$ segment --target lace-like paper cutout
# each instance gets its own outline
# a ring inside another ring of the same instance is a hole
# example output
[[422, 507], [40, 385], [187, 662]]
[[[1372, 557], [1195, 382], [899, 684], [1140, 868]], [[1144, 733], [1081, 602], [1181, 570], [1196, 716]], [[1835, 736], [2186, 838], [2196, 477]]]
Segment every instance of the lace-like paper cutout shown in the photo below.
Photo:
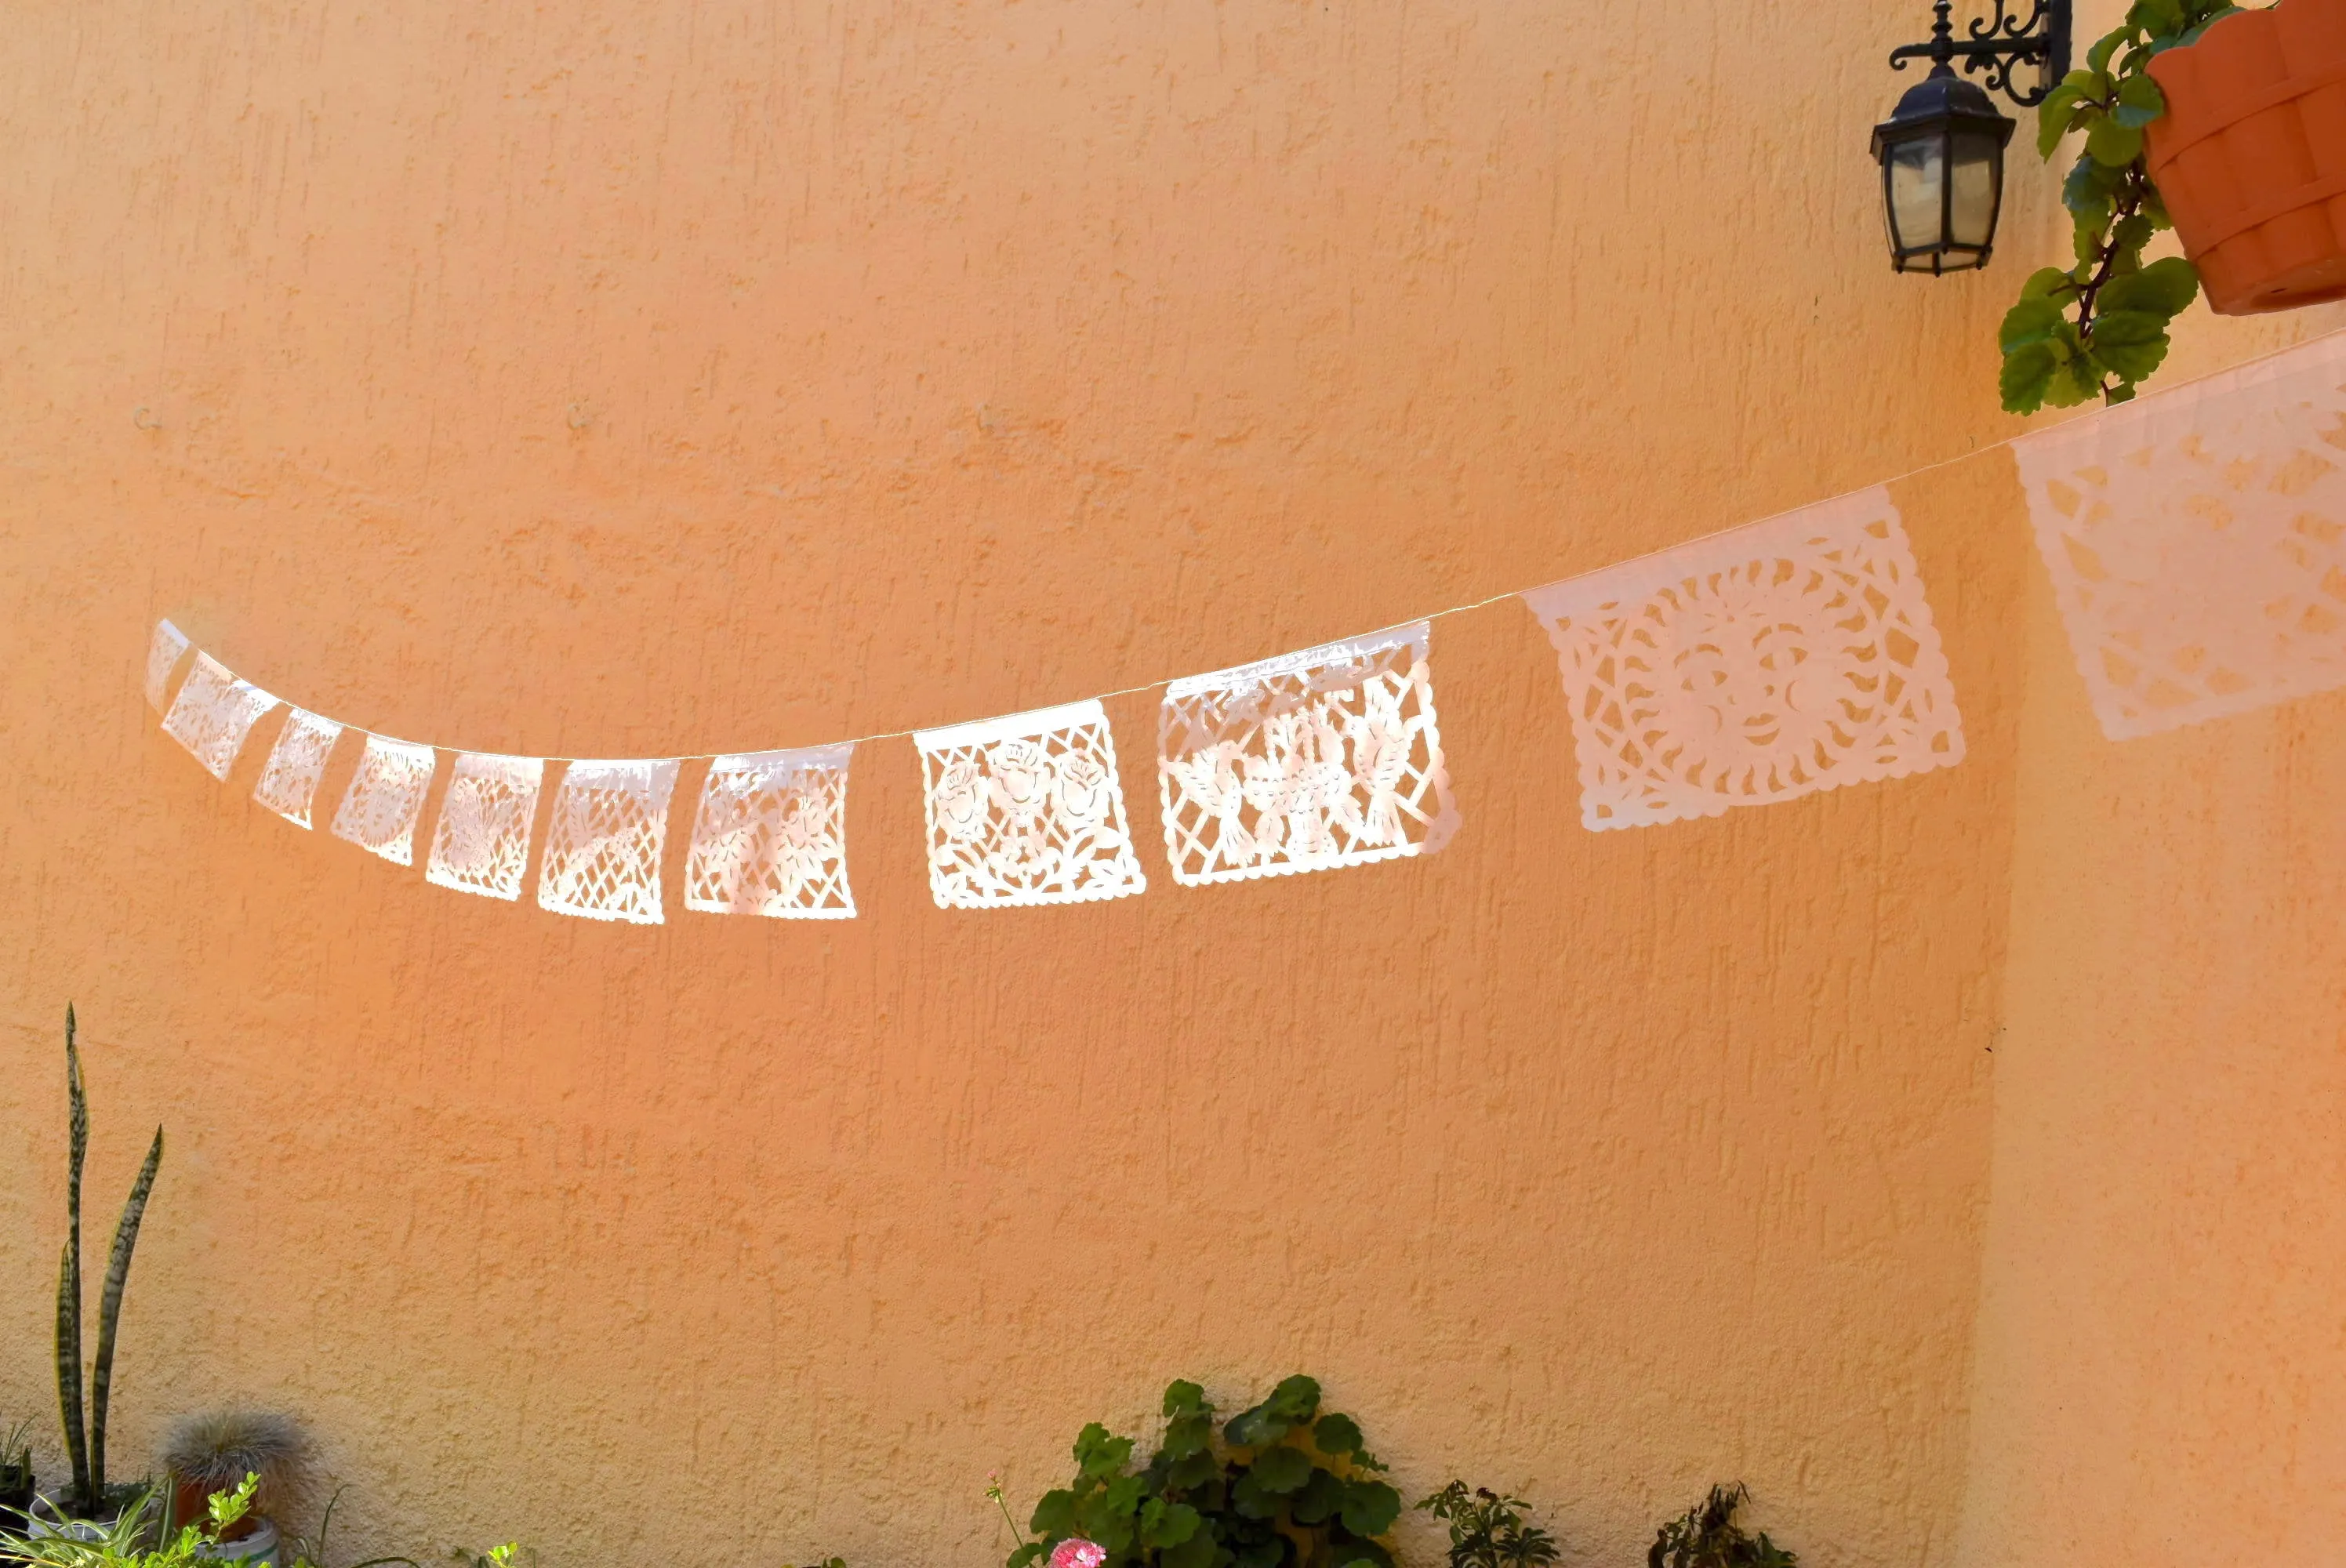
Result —
[[338, 809], [331, 830], [335, 835], [401, 866], [412, 864], [413, 832], [436, 766], [436, 754], [432, 747], [369, 735], [358, 766]]
[[688, 909], [715, 913], [745, 913], [794, 919], [847, 919], [856, 914], [845, 865], [844, 837], [846, 795], [852, 747], [849, 745], [719, 757], [713, 762], [699, 801], [687, 862], [684, 902]]
[[2346, 337], [2331, 336], [2255, 365], [2102, 411], [2014, 443], [2034, 526], [2091, 705], [2109, 738], [2131, 738], [2346, 685]]
[[518, 899], [525, 874], [544, 766], [540, 759], [460, 752], [454, 760], [451, 781], [436, 822], [425, 880], [439, 886], [509, 901]]
[[296, 708], [289, 709], [289, 717], [271, 751], [253, 794], [256, 800], [305, 830], [312, 827], [311, 813], [314, 797], [334, 745], [344, 728], [340, 723]]
[[207, 654], [200, 653], [163, 722], [164, 730], [181, 744], [214, 778], [224, 780], [255, 723], [280, 700], [232, 674]]
[[167, 617], [158, 621], [154, 628], [148, 657], [145, 679], [145, 694], [149, 706], [159, 713], [165, 711], [165, 697], [171, 674], [190, 646], [189, 638]]
[[1363, 864], [1439, 850], [1459, 822], [1444, 765], [1428, 672], [1429, 626], [1422, 622], [1407, 628], [1325, 646], [1240, 667], [1172, 682], [1159, 711], [1160, 795], [1168, 852], [1176, 881], [1190, 885]]
[[915, 734], [923, 758], [932, 893], [939, 907], [970, 909], [1082, 902], [1144, 892], [1147, 881], [1131, 847], [1107, 719], [1099, 701], [1092, 701]]
[[679, 766], [676, 760], [617, 760], [570, 763], [556, 796], [537, 896], [541, 907], [556, 912], [598, 920], [644, 923], [663, 922], [660, 864], [664, 850], [667, 808]]
[[1961, 760], [1965, 747], [1945, 661], [1899, 516], [1879, 487], [1521, 596], [1546, 626], [1558, 653], [1575, 728], [1586, 827], [1599, 830], [1656, 824], [1950, 766]]

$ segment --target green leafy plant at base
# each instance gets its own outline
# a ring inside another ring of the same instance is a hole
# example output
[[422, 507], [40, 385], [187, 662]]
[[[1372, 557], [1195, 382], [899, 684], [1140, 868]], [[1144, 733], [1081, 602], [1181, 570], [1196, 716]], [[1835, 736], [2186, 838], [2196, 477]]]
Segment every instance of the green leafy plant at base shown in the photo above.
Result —
[[124, 1292], [138, 1232], [163, 1154], [165, 1135], [159, 1125], [117, 1224], [100, 1294], [98, 1337], [91, 1373], [87, 1417], [83, 1407], [82, 1355], [81, 1186], [89, 1132], [88, 1107], [76, 1042], [76, 1014], [68, 1004], [66, 1031], [69, 1101], [68, 1236], [62, 1257], [56, 1306], [55, 1356], [65, 1440], [71, 1472], [71, 1487], [61, 1501], [66, 1512], [83, 1517], [97, 1517], [120, 1498], [107, 1487], [106, 1444], [113, 1363]]
[[1163, 1439], [1146, 1467], [1131, 1472], [1134, 1439], [1111, 1435], [1099, 1422], [1086, 1425], [1073, 1447], [1078, 1473], [1068, 1486], [1047, 1492], [1035, 1508], [1029, 1527], [1043, 1539], [1020, 1543], [1005, 1568], [1028, 1568], [1069, 1538], [1089, 1540], [1106, 1551], [1104, 1568], [1392, 1568], [1392, 1553], [1377, 1539], [1389, 1532], [1400, 1512], [1400, 1494], [1376, 1476], [1387, 1468], [1366, 1449], [1359, 1425], [1347, 1414], [1321, 1411], [1320, 1385], [1300, 1375], [1283, 1380], [1267, 1399], [1233, 1417], [1220, 1431], [1222, 1450], [1216, 1451], [1215, 1407], [1197, 1382], [1175, 1381], [1165, 1390]]
[[219, 1544], [223, 1533], [243, 1519], [260, 1481], [258, 1476], [248, 1476], [236, 1490], [215, 1494], [209, 1501], [209, 1518], [157, 1538], [161, 1501], [152, 1490], [143, 1491], [91, 1540], [69, 1533], [0, 1534], [0, 1554], [35, 1568], [198, 1568]]
[[29, 1507], [34, 1496], [36, 1479], [28, 1439], [32, 1422], [22, 1420], [0, 1438], [0, 1527], [8, 1527], [18, 1522], [22, 1512]]
[[1797, 1554], [1775, 1545], [1764, 1532], [1751, 1537], [1734, 1522], [1734, 1512], [1749, 1500], [1748, 1489], [1739, 1483], [1731, 1487], [1713, 1486], [1705, 1501], [1660, 1528], [1647, 1555], [1648, 1568], [1797, 1568]]
[[2198, 294], [2197, 270], [2181, 257], [2144, 263], [2144, 248], [2172, 223], [2147, 169], [2144, 128], [2166, 111], [2165, 97], [2147, 66], [2161, 52], [2194, 42], [2213, 22], [2239, 9], [2229, 0], [2135, 0], [2121, 25], [2092, 45], [2084, 67], [2071, 72], [2039, 105], [2038, 149], [2048, 160], [2068, 133], [2084, 131], [2085, 145], [2063, 185], [2063, 199], [2074, 224], [2074, 268], [2045, 268], [2030, 276], [1999, 331], [2003, 407], [2020, 413], [2075, 405], [2098, 396], [2112, 403], [2127, 401], [2163, 361], [2169, 348], [2168, 326]]
[[1524, 1513], [1529, 1507], [1522, 1499], [1500, 1495], [1482, 1487], [1470, 1491], [1463, 1481], [1453, 1480], [1442, 1490], [1420, 1501], [1414, 1508], [1430, 1512], [1449, 1527], [1449, 1568], [1535, 1568], [1556, 1562], [1560, 1553], [1548, 1532], [1525, 1523]]

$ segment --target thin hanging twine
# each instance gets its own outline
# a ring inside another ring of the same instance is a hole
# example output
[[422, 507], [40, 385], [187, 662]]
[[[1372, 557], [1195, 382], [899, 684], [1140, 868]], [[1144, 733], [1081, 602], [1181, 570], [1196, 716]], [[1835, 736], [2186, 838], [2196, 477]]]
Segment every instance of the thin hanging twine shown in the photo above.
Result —
[[[1969, 452], [1927, 463], [1884, 479], [1874, 480], [1835, 495], [1804, 503], [1770, 516], [1780, 516], [1848, 498], [1879, 487], [1893, 485], [2012, 446], [2019, 436], [2004, 438]], [[1356, 635], [1370, 636], [1415, 625], [1474, 613], [1510, 599], [1520, 598], [1526, 588], [1494, 593], [1483, 598], [1417, 615]], [[1595, 568], [1590, 571], [1608, 571], [1667, 555], [1685, 547], [1731, 534], [1770, 518], [1760, 518], [1724, 526]], [[2229, 373], [2301, 349], [2326, 337], [2346, 335], [2346, 329], [2335, 333], [2326, 333], [2261, 354], [2150, 395], [2156, 398], [2178, 392], [2213, 375]], [[944, 727], [937, 724], [923, 724], [897, 729], [811, 743], [816, 746], [852, 746], [890, 739], [908, 738], [918, 733]], [[1164, 678], [1071, 699], [1102, 701], [1162, 689], [1179, 677]], [[736, 751], [699, 753], [663, 753], [652, 760], [703, 761], [746, 753]], [[534, 752], [541, 760], [568, 763], [611, 760], [607, 754], [587, 758]], [[1525, 587], [1540, 587], [1550, 582], [1572, 580], [1550, 578]], [[2096, 408], [2080, 418], [2095, 418], [2103, 411]], [[440, 747], [436, 748], [454, 751], [464, 748]]]

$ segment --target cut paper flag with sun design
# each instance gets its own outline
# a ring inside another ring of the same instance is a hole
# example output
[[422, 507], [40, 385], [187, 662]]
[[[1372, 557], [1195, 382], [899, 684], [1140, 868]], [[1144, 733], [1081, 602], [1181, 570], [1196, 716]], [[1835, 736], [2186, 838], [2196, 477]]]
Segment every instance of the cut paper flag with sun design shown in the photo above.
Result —
[[454, 759], [449, 786], [435, 827], [425, 879], [435, 885], [506, 901], [516, 900], [522, 890], [544, 767], [540, 759], [460, 753]]
[[1170, 683], [1159, 712], [1160, 807], [1175, 881], [1193, 885], [1363, 864], [1439, 850], [1459, 821], [1442, 751], [1428, 669], [1429, 626], [1423, 623]]
[[1101, 703], [1091, 701], [914, 734], [923, 760], [931, 891], [939, 907], [971, 909], [1071, 903], [1123, 897], [1145, 891], [1146, 881], [1131, 845], [1108, 723]]
[[225, 779], [257, 720], [280, 703], [278, 698], [241, 679], [208, 655], [199, 652], [195, 664], [180, 687], [162, 725], [165, 731], [185, 747], [216, 779]]
[[714, 759], [701, 795], [687, 860], [685, 901], [688, 909], [714, 913], [745, 913], [788, 919], [848, 919], [856, 914], [845, 863], [844, 838], [846, 797], [852, 743], [821, 748], [721, 756]]
[[413, 835], [436, 766], [436, 752], [430, 747], [368, 734], [363, 751], [331, 827], [332, 834], [403, 867], [413, 863]]
[[288, 718], [270, 753], [254, 793], [256, 800], [302, 829], [311, 829], [311, 807], [330, 755], [344, 727], [339, 723], [297, 708], [289, 709]]
[[1556, 646], [1571, 708], [1586, 828], [1599, 830], [1658, 824], [1952, 766], [1964, 757], [1964, 739], [1945, 660], [1899, 517], [1884, 489], [1877, 487], [1523, 595]]
[[663, 923], [661, 870], [668, 803], [680, 765], [674, 759], [575, 761], [569, 764], [556, 795], [537, 892], [538, 904], [550, 911], [596, 920], [643, 924]]
[[2346, 685], [2346, 338], [2332, 337], [2208, 380], [2116, 406], [2014, 443], [2035, 534], [2093, 708], [2110, 739], [2135, 738]]

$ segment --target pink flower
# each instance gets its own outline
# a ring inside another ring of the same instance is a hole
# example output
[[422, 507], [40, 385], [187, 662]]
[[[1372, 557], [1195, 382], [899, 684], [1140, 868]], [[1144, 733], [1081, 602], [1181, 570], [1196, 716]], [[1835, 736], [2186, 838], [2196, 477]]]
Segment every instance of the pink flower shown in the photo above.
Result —
[[1061, 1543], [1052, 1553], [1049, 1559], [1049, 1568], [1100, 1568], [1107, 1554], [1103, 1547], [1087, 1540], [1070, 1538]]

